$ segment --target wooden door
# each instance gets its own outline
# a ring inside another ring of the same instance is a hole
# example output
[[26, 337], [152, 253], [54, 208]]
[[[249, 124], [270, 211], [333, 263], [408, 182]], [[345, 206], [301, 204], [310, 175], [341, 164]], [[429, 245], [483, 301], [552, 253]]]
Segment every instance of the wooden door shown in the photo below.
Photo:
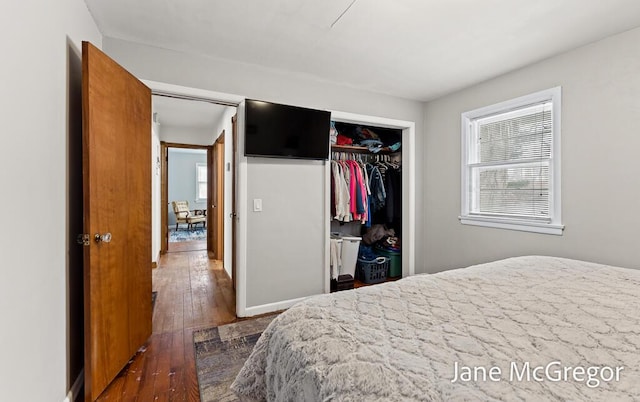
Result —
[[213, 187], [214, 197], [212, 198], [215, 224], [214, 230], [215, 258], [222, 261], [224, 260], [224, 203], [225, 193], [224, 189], [225, 183], [225, 167], [224, 152], [225, 133], [224, 130], [214, 145], [213, 178]]
[[147, 340], [151, 333], [151, 143], [151, 91], [132, 75], [88, 42], [83, 42], [82, 68], [83, 92], [83, 139], [84, 233], [89, 235], [89, 244], [84, 247], [85, 364], [85, 399], [92, 401], [96, 399], [136, 352]]
[[169, 206], [168, 195], [168, 147], [165, 142], [161, 142], [161, 248], [160, 253], [164, 254], [168, 252], [169, 241], [168, 220], [168, 210]]
[[209, 258], [217, 258], [217, 252], [215, 240], [215, 236], [217, 221], [215, 206], [216, 189], [215, 182], [215, 171], [216, 167], [215, 162], [216, 153], [215, 144], [207, 148], [207, 206], [206, 204], [207, 212], [207, 247]]
[[236, 192], [236, 184], [237, 142], [237, 114], [232, 117], [232, 163], [231, 167], [232, 187], [232, 231], [231, 235], [232, 243], [232, 279], [233, 289], [236, 290], [237, 278], [237, 273], [236, 269], [237, 263], [237, 254], [236, 241], [237, 219]]

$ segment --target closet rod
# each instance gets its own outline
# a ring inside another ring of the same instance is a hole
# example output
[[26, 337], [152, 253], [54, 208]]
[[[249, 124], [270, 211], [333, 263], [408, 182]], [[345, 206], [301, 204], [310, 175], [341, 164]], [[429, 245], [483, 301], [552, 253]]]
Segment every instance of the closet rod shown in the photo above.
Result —
[[207, 98], [187, 95], [183, 95], [153, 90], [152, 95], [160, 96], [170, 98], [186, 100], [204, 102], [213, 104], [217, 105], [237, 107], [240, 105], [237, 103], [229, 102], [227, 101], [215, 100]]
[[366, 162], [374, 161], [377, 162], [391, 162], [391, 156], [384, 154], [367, 154], [355, 153], [332, 151], [332, 160], [356, 160]]

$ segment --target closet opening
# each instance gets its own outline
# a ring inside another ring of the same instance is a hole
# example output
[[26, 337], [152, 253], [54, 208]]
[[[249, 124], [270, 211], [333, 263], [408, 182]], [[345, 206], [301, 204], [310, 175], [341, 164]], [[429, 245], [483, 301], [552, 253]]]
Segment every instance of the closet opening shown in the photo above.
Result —
[[402, 153], [403, 129], [347, 122], [331, 121], [330, 186], [330, 262], [331, 292], [401, 279], [403, 274], [402, 251], [403, 229], [403, 186]]

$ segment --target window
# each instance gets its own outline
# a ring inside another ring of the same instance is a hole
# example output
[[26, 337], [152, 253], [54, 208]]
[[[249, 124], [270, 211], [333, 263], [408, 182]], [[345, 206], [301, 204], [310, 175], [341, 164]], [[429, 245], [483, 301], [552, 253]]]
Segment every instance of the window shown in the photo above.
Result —
[[198, 201], [207, 199], [207, 165], [202, 163], [196, 163], [196, 200]]
[[560, 191], [560, 122], [561, 88], [554, 88], [462, 114], [462, 200], [461, 223], [466, 224], [560, 235], [565, 227], [561, 224]]

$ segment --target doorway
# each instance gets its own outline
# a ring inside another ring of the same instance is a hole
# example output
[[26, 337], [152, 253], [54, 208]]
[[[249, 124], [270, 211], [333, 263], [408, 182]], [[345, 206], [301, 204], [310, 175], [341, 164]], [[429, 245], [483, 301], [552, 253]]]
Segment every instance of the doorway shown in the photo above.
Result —
[[174, 144], [163, 143], [163, 148], [166, 147], [166, 163], [167, 167], [166, 186], [168, 204], [167, 209], [167, 252], [175, 252], [207, 250], [209, 229], [216, 230], [215, 224], [207, 223], [211, 221], [207, 215], [210, 183], [211, 183], [209, 176], [212, 147], [202, 147], [194, 145]]
[[[234, 173], [231, 164], [231, 146], [224, 144], [224, 133], [232, 130], [231, 118], [236, 112], [236, 106], [206, 98], [192, 97], [165, 92], [153, 93], [153, 139], [157, 165], [158, 177], [157, 189], [154, 189], [154, 209], [157, 213], [153, 232], [158, 251], [152, 254], [157, 258], [166, 252], [207, 249], [210, 258], [223, 260], [226, 271], [231, 275], [231, 262], [224, 258], [224, 249], [230, 250], [232, 236], [231, 231], [223, 228], [228, 223], [231, 210], [231, 180]], [[188, 216], [183, 213], [175, 214], [174, 209], [175, 201], [187, 206]], [[222, 197], [228, 204], [216, 200], [217, 195]], [[222, 143], [224, 148], [215, 145]], [[217, 170], [221, 174], [213, 175]]]

